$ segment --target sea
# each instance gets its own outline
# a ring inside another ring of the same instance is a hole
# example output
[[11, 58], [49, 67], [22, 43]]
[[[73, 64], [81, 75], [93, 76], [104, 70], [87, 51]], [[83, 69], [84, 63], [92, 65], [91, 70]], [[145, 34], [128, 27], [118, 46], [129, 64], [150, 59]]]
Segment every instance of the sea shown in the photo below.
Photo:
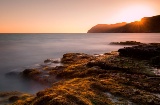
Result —
[[160, 43], [160, 33], [71, 33], [73, 34], [66, 33], [68, 34], [62, 33], [52, 33], [26, 34], [20, 34], [22, 33], [14, 34], [2, 34], [1, 32], [0, 37], [0, 92], [11, 91], [16, 91], [25, 92], [33, 94], [45, 88], [47, 88], [47, 86], [38, 83], [32, 80], [26, 79], [16, 75], [17, 74], [18, 74], [27, 68], [33, 67], [40, 64], [43, 64], [44, 60], [52, 58], [53, 59], [59, 59], [66, 53], [77, 53], [98, 54], [102, 54], [107, 52], [116, 51], [121, 48], [125, 47], [127, 46], [121, 45], [112, 45], [108, 44], [111, 42], [132, 41], [138, 41], [144, 43]]

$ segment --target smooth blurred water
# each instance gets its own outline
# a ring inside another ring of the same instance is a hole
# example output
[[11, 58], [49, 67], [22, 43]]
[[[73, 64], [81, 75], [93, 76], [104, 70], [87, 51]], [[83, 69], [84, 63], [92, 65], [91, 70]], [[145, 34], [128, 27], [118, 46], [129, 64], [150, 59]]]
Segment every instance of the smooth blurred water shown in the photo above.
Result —
[[35, 92], [44, 88], [45, 87], [41, 85], [30, 80], [25, 80], [19, 77], [9, 77], [5, 75], [7, 73], [11, 71], [21, 71], [30, 66], [36, 64], [42, 63], [45, 59], [50, 58], [61, 58], [64, 53], [73, 52], [81, 52], [91, 54], [96, 54], [108, 52], [117, 50], [120, 48], [125, 47], [119, 45], [117, 46], [113, 45], [109, 45], [110, 42], [131, 41], [139, 41], [145, 43], [147, 43], [160, 42], [160, 34], [158, 33], [124, 33], [126, 34], [120, 33], [103, 33], [105, 34], [99, 33], [93, 34], [89, 33], [91, 34], [0, 34], [0, 91], [13, 91], [15, 90], [24, 92], [35, 93]]

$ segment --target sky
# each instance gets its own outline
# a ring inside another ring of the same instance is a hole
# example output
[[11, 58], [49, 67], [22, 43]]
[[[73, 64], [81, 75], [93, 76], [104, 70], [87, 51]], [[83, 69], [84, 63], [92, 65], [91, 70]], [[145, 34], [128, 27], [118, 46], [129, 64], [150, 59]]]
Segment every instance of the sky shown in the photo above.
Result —
[[147, 17], [151, 16], [160, 15], [160, 0], [0, 0], [0, 33], [86, 33], [89, 29], [97, 24], [112, 24], [122, 22], [130, 22], [139, 20], [143, 17]]

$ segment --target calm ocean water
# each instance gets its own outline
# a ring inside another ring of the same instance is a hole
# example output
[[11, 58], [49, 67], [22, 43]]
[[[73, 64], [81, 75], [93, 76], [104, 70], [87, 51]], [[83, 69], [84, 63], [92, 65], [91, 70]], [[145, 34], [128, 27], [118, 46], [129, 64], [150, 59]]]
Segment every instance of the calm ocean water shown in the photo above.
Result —
[[115, 34], [113, 33], [109, 33], [101, 34], [98, 33], [94, 34], [0, 34], [0, 91], [19, 91], [33, 93], [37, 92], [37, 91], [42, 89], [46, 86], [41, 85], [30, 80], [26, 80], [19, 77], [13, 76], [7, 76], [6, 73], [13, 72], [11, 71], [18, 72], [24, 70], [24, 69], [33, 65], [42, 63], [45, 59], [50, 58], [61, 58], [64, 53], [73, 52], [81, 52], [91, 54], [98, 54], [117, 50], [124, 47], [125, 46], [121, 46], [107, 45], [111, 42], [120, 41], [138, 41], [146, 43], [159, 42], [160, 44], [160, 34], [158, 33], [144, 33], [146, 34], [138, 33], [124, 33], [126, 34], [119, 33]]

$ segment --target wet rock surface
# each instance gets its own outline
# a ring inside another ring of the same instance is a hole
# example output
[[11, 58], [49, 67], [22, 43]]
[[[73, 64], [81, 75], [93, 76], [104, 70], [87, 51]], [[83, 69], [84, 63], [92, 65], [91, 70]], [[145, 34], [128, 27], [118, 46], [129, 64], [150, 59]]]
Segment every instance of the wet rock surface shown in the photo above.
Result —
[[28, 99], [30, 99], [34, 97], [34, 95], [32, 95], [28, 94], [15, 91], [11, 91], [13, 92], [0, 92], [0, 105], [8, 105], [13, 103], [17, 101]]
[[150, 59], [157, 56], [160, 56], [160, 43], [151, 43], [149, 44], [141, 45], [130, 47], [126, 47], [118, 50], [118, 51], [120, 54], [120, 56], [131, 57], [141, 59]]
[[147, 60], [151, 66], [153, 66], [155, 69], [153, 71], [156, 75], [160, 75], [160, 43], [148, 43], [150, 44], [146, 44], [130, 47], [126, 47], [118, 50], [120, 56], [125, 57], [135, 58], [141, 60]]
[[[70, 53], [64, 54], [61, 60], [62, 65], [53, 67], [54, 66], [44, 65], [38, 68], [33, 68], [24, 70], [21, 74], [25, 77], [36, 80], [38, 82], [49, 85], [50, 87], [44, 90], [37, 93], [35, 97], [29, 98], [23, 100], [15, 95], [9, 98], [11, 102], [13, 99], [14, 101], [13, 105], [73, 105], [113, 105], [122, 104], [126, 105], [130, 104], [137, 105], [160, 105], [160, 76], [156, 75], [155, 73], [151, 72], [151, 65], [148, 59], [141, 59], [144, 57], [137, 59], [138, 56], [131, 54], [131, 56], [124, 50], [129, 49], [130, 51], [135, 50], [143, 49], [142, 52], [146, 54], [146, 51], [151, 51], [155, 48], [154, 52], [159, 51], [159, 45], [155, 44], [150, 45], [144, 45], [142, 48], [139, 46], [128, 48], [124, 48], [123, 50], [119, 50], [119, 52], [114, 52], [97, 55], [90, 55], [82, 53]], [[150, 58], [153, 57], [151, 53]], [[129, 55], [124, 55], [127, 53]]]

